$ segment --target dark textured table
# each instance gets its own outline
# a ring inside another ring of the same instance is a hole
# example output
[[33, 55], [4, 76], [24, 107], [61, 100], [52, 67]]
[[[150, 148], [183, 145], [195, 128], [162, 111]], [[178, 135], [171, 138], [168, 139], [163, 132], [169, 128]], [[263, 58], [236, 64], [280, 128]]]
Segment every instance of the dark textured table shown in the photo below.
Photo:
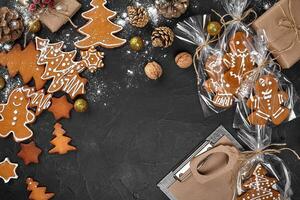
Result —
[[[185, 70], [179, 69], [174, 62], [174, 57], [179, 51], [188, 50], [192, 52], [192, 48], [177, 40], [172, 47], [165, 50], [155, 49], [148, 43], [143, 51], [137, 54], [129, 51], [128, 45], [118, 49], [110, 50], [104, 50], [106, 55], [105, 62], [106, 68], [94, 74], [84, 73], [89, 80], [87, 95], [90, 107], [88, 112], [80, 114], [73, 111], [71, 119], [61, 121], [68, 135], [72, 137], [72, 144], [77, 147], [78, 151], [63, 155], [50, 155], [46, 152], [51, 148], [50, 142], [55, 121], [52, 115], [48, 112], [43, 113], [32, 127], [34, 131], [34, 139], [43, 152], [39, 164], [25, 166], [16, 155], [21, 147], [11, 139], [0, 139], [0, 161], [9, 156], [11, 161], [19, 163], [18, 173], [19, 179], [13, 180], [6, 184], [0, 181], [0, 200], [20, 200], [29, 198], [26, 189], [25, 179], [29, 176], [37, 180], [51, 192], [55, 193], [55, 200], [120, 200], [160, 200], [167, 199], [156, 186], [157, 182], [165, 175], [187, 154], [222, 123], [234, 136], [235, 132], [232, 128], [234, 109], [209, 118], [204, 119], [198, 100], [196, 88], [195, 76], [192, 68]], [[287, 142], [290, 147], [300, 152], [299, 118], [274, 129], [274, 142]], [[300, 173], [299, 169], [300, 164], [292, 154], [288, 153], [279, 154], [291, 171], [294, 193], [293, 200], [300, 200]], [[169, 21], [156, 17], [152, 24], [141, 30], [133, 28], [127, 24], [121, 35], [127, 39], [134, 35], [142, 35], [146, 41], [150, 41], [150, 35], [154, 26], [163, 25], [168, 25], [173, 27], [178, 20]], [[81, 36], [75, 33], [73, 28], [68, 24], [55, 34], [51, 34], [45, 29], [38, 35], [42, 37], [48, 37], [54, 42], [61, 40], [66, 41], [67, 51], [74, 48], [72, 40]], [[164, 74], [162, 78], [157, 81], [148, 81], [143, 74], [143, 65], [154, 58], [163, 66]], [[188, 13], [180, 19], [194, 14], [207, 13], [213, 8], [222, 12], [215, 2], [208, 0], [192, 0]], [[284, 72], [295, 85], [296, 89], [300, 93], [300, 65], [298, 64], [290, 70]], [[109, 1], [108, 7], [122, 14], [126, 9], [128, 1]], [[81, 11], [89, 9], [88, 0], [82, 0], [83, 6], [73, 19], [78, 24], [85, 24], [80, 15]], [[256, 3], [255, 9], [262, 12], [262, 3]], [[152, 1], [142, 1], [148, 8]], [[7, 1], [1, 0], [0, 5], [5, 5]]]

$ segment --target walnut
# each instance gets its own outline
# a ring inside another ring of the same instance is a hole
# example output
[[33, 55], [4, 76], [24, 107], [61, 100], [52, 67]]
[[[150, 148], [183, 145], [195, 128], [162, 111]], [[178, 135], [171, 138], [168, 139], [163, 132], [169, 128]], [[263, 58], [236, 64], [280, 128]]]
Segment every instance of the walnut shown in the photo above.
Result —
[[163, 72], [163, 71], [161, 67], [157, 62], [153, 61], [151, 62], [150, 62], [146, 65], [144, 70], [146, 75], [147, 75], [147, 77], [153, 80], [155, 80], [162, 76]]
[[192, 55], [186, 52], [181, 52], [183, 53], [179, 53], [175, 58], [175, 61], [176, 63], [179, 67], [184, 69], [189, 67], [193, 64], [193, 60]]

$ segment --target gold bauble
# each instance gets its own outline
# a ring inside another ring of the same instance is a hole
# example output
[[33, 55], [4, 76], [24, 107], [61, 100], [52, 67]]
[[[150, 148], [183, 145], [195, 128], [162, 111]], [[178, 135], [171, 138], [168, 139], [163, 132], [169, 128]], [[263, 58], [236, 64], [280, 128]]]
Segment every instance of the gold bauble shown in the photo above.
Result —
[[1, 90], [5, 87], [6, 83], [5, 79], [1, 76], [0, 79], [0, 90]]
[[135, 51], [139, 51], [144, 47], [144, 43], [143, 39], [139, 36], [135, 36], [131, 38], [129, 42], [130, 44], [130, 48]]
[[76, 112], [83, 112], [87, 111], [88, 107], [88, 104], [86, 100], [81, 98], [80, 98], [76, 100], [74, 104], [74, 108]]
[[207, 26], [207, 31], [209, 35], [214, 36], [218, 35], [221, 31], [221, 25], [220, 23], [216, 21], [211, 21], [213, 22], [209, 22]]
[[41, 29], [41, 24], [40, 20], [36, 19], [37, 20], [30, 21], [29, 24], [29, 32], [34, 33], [36, 33], [40, 31]]

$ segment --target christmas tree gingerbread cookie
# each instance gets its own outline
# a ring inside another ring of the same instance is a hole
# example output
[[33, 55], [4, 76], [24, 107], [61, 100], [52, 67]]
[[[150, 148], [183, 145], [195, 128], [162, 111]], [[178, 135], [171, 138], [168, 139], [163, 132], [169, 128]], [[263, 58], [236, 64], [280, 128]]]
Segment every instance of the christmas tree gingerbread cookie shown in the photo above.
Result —
[[47, 200], [51, 199], [54, 195], [54, 193], [47, 193], [46, 191], [46, 187], [39, 187], [39, 183], [35, 181], [31, 178], [27, 178], [26, 182], [27, 184], [27, 190], [31, 192], [29, 198], [29, 200]]
[[0, 137], [5, 138], [9, 136], [11, 132], [16, 142], [20, 142], [28, 139], [32, 137], [33, 133], [30, 128], [27, 127], [27, 125], [33, 123], [35, 120], [35, 114], [28, 109], [30, 103], [28, 97], [27, 99], [21, 88], [15, 88], [11, 93], [6, 104], [0, 104]]
[[71, 138], [65, 136], [65, 130], [63, 129], [61, 124], [57, 123], [56, 123], [54, 127], [55, 130], [54, 130], [53, 134], [55, 137], [51, 142], [54, 146], [55, 147], [50, 150], [49, 151], [50, 154], [65, 154], [69, 152], [70, 151], [75, 151], [76, 149], [77, 148], [69, 144], [71, 142]]
[[239, 200], [281, 200], [280, 193], [274, 189], [274, 185], [278, 182], [276, 178], [272, 178], [267, 176], [268, 171], [260, 164], [258, 164], [254, 171], [252, 176], [247, 180], [243, 183], [242, 188], [245, 192], [236, 199]]
[[43, 89], [36, 91], [34, 87], [30, 87], [24, 86], [23, 85], [22, 90], [28, 99], [29, 97], [30, 103], [29, 107], [31, 108], [35, 108], [35, 112], [36, 116], [40, 115], [43, 111], [48, 109], [49, 108], [51, 104], [52, 94], [45, 94], [45, 93], [44, 89]]
[[117, 13], [108, 9], [105, 6], [107, 2], [106, 0], [92, 0], [90, 4], [93, 8], [81, 14], [83, 18], [89, 20], [89, 22], [77, 31], [86, 36], [83, 39], [76, 42], [75, 45], [80, 49], [88, 49], [91, 47], [101, 46], [105, 48], [114, 48], [122, 46], [126, 41], [125, 39], [121, 39], [113, 34], [117, 33], [122, 30], [122, 27], [118, 25], [111, 22], [111, 19], [115, 17]]
[[92, 46], [89, 50], [81, 52], [82, 60], [78, 61], [74, 61], [77, 51], [65, 52], [61, 50], [65, 42], [51, 43], [48, 39], [44, 39], [36, 37], [36, 47], [39, 52], [40, 50], [40, 55], [37, 61], [38, 65], [46, 65], [44, 72], [41, 78], [44, 80], [51, 80], [51, 83], [49, 87], [47, 92], [51, 94], [59, 91], [63, 91], [70, 95], [73, 100], [77, 95], [85, 94], [85, 86], [88, 80], [80, 76], [80, 73], [87, 69], [92, 72], [104, 66], [102, 59], [103, 59], [104, 55], [102, 52], [98, 52]]
[[251, 96], [247, 102], [247, 106], [251, 109], [252, 113], [248, 117], [248, 121], [253, 125], [266, 125], [269, 120], [274, 124], [277, 125], [281, 124], [284, 120], [288, 118], [290, 111], [284, 104], [288, 101], [289, 97], [287, 93], [279, 89], [278, 80], [272, 75], [265, 75], [260, 77], [257, 81], [255, 85], [255, 96]]

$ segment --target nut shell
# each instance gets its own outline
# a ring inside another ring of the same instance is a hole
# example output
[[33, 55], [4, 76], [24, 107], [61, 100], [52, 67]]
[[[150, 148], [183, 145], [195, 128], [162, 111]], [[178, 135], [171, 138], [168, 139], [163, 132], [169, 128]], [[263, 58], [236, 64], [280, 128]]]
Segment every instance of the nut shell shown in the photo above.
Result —
[[162, 76], [163, 72], [162, 68], [161, 67], [157, 62], [153, 61], [151, 62], [150, 62], [146, 65], [144, 70], [146, 75], [147, 75], [148, 78], [152, 80], [156, 80]]
[[175, 61], [178, 66], [179, 67], [185, 69], [191, 66], [193, 62], [193, 60], [192, 55], [187, 52], [181, 52], [183, 53], [179, 53], [175, 58]]

